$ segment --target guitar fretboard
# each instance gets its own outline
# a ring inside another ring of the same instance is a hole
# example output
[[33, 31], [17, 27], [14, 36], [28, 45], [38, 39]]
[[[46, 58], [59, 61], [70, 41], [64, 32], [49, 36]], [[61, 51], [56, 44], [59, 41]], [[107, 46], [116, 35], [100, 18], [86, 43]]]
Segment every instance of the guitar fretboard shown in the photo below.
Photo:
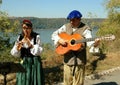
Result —
[[108, 41], [116, 39], [115, 38], [115, 36], [113, 35], [110, 36], [105, 36], [99, 37], [89, 38], [78, 40], [75, 41], [76, 45], [78, 43], [82, 43], [86, 42], [93, 41], [98, 38], [98, 39], [103, 40], [110, 40]]
[[76, 40], [75, 43], [77, 44], [78, 43], [82, 43], [86, 42], [93, 41], [97, 38], [99, 38], [97, 37], [95, 38], [88, 38], [80, 40]]

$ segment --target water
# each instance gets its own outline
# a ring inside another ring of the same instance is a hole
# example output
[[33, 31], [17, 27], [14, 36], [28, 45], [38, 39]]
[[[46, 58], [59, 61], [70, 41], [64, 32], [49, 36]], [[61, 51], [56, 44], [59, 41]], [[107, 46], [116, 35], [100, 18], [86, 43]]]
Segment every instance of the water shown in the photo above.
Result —
[[37, 30], [33, 30], [36, 32], [40, 34], [41, 42], [44, 43], [49, 43], [53, 44], [53, 40], [52, 42], [51, 37], [52, 33], [57, 29], [39, 29]]
[[[40, 36], [41, 42], [44, 43], [48, 43], [53, 44], [53, 40], [52, 42], [51, 37], [52, 33], [57, 29], [37, 29], [33, 31], [37, 32]], [[11, 43], [15, 42], [18, 36], [17, 34], [16, 36], [12, 36], [10, 40]]]
[[[51, 37], [52, 33], [57, 29], [37, 29], [33, 31], [37, 32], [40, 36], [42, 44], [43, 43], [49, 43], [53, 45], [53, 40], [52, 42]], [[18, 36], [14, 36], [11, 38], [11, 42], [12, 42], [16, 41], [17, 37]], [[92, 32], [93, 37], [95, 37], [95, 35], [97, 31], [97, 29], [93, 29]]]

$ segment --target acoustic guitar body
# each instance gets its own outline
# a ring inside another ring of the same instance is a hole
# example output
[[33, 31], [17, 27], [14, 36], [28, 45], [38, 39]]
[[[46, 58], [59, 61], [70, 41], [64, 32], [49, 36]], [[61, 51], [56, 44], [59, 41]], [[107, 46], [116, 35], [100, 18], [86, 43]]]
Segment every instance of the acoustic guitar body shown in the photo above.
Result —
[[71, 50], [73, 51], [77, 51], [77, 50], [81, 49], [82, 45], [82, 43], [90, 41], [93, 41], [98, 38], [100, 40], [110, 40], [108, 41], [113, 40], [115, 39], [115, 35], [110, 35], [110, 34], [105, 36], [92, 38], [88, 38], [84, 39], [80, 34], [76, 34], [70, 35], [64, 32], [65, 33], [61, 33], [60, 32], [59, 37], [65, 40], [66, 41], [66, 45], [62, 45], [60, 44], [57, 46], [55, 51], [57, 52], [55, 53], [61, 54], [61, 55], [66, 53]]
[[81, 43], [77, 44], [76, 43], [75, 41], [82, 39], [82, 36], [79, 34], [70, 35], [66, 33], [63, 33], [59, 34], [59, 37], [65, 40], [66, 40], [66, 45], [63, 45], [59, 44], [56, 49], [55, 51], [59, 54], [61, 54], [61, 55], [66, 53], [71, 50], [76, 51], [81, 48]]

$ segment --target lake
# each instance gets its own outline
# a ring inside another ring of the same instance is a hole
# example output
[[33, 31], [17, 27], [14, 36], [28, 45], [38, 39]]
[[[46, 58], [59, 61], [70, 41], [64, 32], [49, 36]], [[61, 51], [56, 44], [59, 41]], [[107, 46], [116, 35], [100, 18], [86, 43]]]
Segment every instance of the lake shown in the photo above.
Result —
[[43, 43], [49, 43], [53, 44], [53, 40], [52, 42], [51, 37], [52, 33], [57, 29], [39, 29], [37, 30], [33, 30], [36, 32], [40, 34], [42, 44]]
[[[34, 30], [34, 31], [40, 34], [42, 44], [43, 43], [51, 43], [53, 46], [53, 40], [52, 42], [51, 37], [52, 33], [57, 29], [38, 29]], [[16, 36], [12, 38], [11, 37], [11, 42], [14, 42], [16, 40], [17, 36]], [[95, 36], [95, 34], [97, 31], [97, 29], [95, 29], [92, 31], [92, 35]]]
[[[51, 37], [52, 33], [57, 29], [35, 29], [34, 31], [38, 33], [40, 36], [42, 44], [43, 43], [49, 43], [53, 44], [53, 40], [52, 42]], [[10, 40], [10, 41], [12, 44], [15, 40], [16, 42], [16, 40], [18, 36], [19, 35], [15, 36], [12, 36]]]
[[[39, 33], [41, 37], [41, 41], [44, 43], [53, 43], [52, 39], [51, 41], [51, 37], [52, 33], [57, 29], [42, 29], [40, 30], [35, 30], [35, 32]], [[92, 32], [93, 37], [97, 36], [96, 35], [97, 29], [95, 28]]]

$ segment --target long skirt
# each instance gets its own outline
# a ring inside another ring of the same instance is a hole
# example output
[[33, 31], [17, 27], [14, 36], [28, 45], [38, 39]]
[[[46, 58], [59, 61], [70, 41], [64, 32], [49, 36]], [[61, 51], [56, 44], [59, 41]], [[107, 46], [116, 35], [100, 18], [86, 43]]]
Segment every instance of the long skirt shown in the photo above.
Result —
[[31, 57], [33, 58], [28, 57], [24, 57], [23, 60], [23, 62], [21, 63], [24, 68], [25, 68], [26, 72], [24, 73], [17, 73], [16, 78], [17, 78], [16, 81], [16, 85], [45, 85], [44, 80], [44, 75], [42, 65], [40, 58], [41, 57]]

